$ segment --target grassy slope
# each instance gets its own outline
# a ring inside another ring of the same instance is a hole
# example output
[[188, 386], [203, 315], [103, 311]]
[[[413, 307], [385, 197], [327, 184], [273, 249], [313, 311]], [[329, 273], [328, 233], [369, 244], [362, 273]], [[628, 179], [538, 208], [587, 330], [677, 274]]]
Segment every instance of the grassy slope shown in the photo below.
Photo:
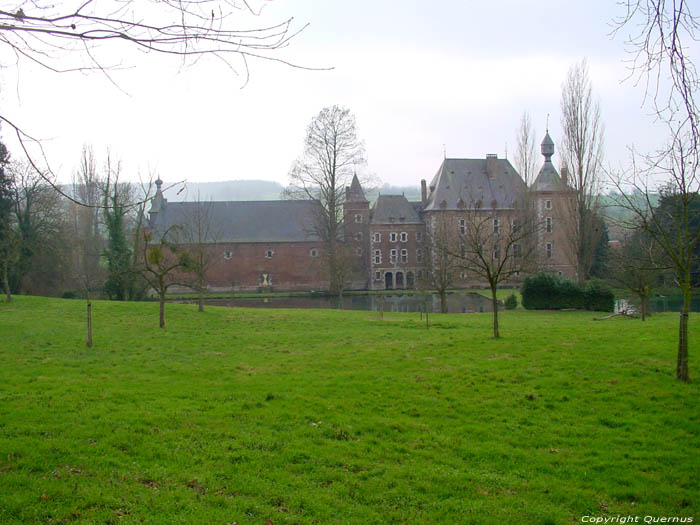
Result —
[[[646, 323], [618, 318], [597, 324], [590, 313], [505, 312], [502, 316], [503, 340], [491, 340], [488, 314], [431, 316], [434, 326], [427, 332], [414, 314], [387, 314], [383, 322], [370, 312], [208, 308], [202, 315], [189, 305], [168, 305], [168, 329], [157, 329], [157, 304], [95, 302], [95, 349], [83, 348], [83, 301], [18, 297], [12, 304], [0, 303], [0, 523], [46, 521], [193, 523], [366, 523], [370, 522], [499, 523], [569, 523], [585, 514], [696, 515], [700, 509], [700, 435], [698, 382], [683, 384], [674, 380], [676, 315], [658, 315]], [[697, 335], [700, 322], [692, 316], [691, 329]]]

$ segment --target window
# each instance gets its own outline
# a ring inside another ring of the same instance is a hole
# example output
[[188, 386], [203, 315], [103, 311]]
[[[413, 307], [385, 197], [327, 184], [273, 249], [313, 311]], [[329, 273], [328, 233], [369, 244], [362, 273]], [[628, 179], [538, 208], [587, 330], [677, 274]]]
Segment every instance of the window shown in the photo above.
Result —
[[522, 253], [521, 245], [518, 243], [514, 243], [513, 246], [513, 255], [516, 259], [517, 258], [521, 257]]
[[381, 254], [381, 250], [374, 250], [373, 255], [373, 260], [374, 264], [380, 264], [382, 260]]
[[390, 242], [397, 242], [397, 233], [395, 232], [391, 232], [390, 235]]
[[461, 280], [465, 280], [467, 279], [467, 275], [466, 272], [461, 272], [460, 274], [460, 278]]
[[463, 219], [459, 219], [459, 230], [460, 234], [464, 235], [466, 232], [466, 220], [462, 218]]
[[460, 257], [462, 258], [466, 257], [466, 249], [464, 245], [463, 244], [460, 248]]
[[317, 248], [311, 248], [309, 251], [309, 255], [312, 257], [316, 257], [318, 256], [318, 252]]
[[493, 232], [495, 233], [499, 233], [500, 223], [499, 219], [493, 219]]
[[267, 258], [269, 259], [273, 257], [274, 253], [274, 251], [272, 250], [266, 250], [265, 254], [265, 258]]
[[518, 219], [513, 219], [512, 222], [511, 226], [512, 228], [512, 232], [517, 232], [520, 226], [519, 221]]
[[561, 278], [563, 276], [563, 272], [562, 271], [558, 271], [558, 276]]
[[398, 254], [397, 249], [391, 249], [390, 252], [390, 261], [391, 263], [395, 263], [397, 262]]
[[553, 252], [552, 243], [547, 243], [546, 246], [546, 257], [549, 259], [551, 259], [553, 255]]
[[407, 263], [408, 261], [408, 250], [406, 249], [402, 249], [401, 252], [401, 262], [403, 263]]
[[416, 241], [421, 242], [422, 240], [422, 232], [416, 232]]
[[373, 234], [373, 242], [376, 243], [377, 243], [381, 242], [381, 233], [376, 232], [376, 233]]
[[545, 203], [545, 209], [552, 209], [552, 201], [550, 200], [546, 200]]
[[376, 271], [375, 274], [375, 279], [376, 281], [380, 281], [382, 279], [380, 271]]
[[520, 271], [516, 271], [514, 275], [516, 276], [514, 277], [519, 277], [520, 275]]
[[495, 260], [499, 260], [500, 258], [500, 247], [495, 247], [493, 251], [493, 259]]
[[355, 223], [362, 223], [363, 221], [363, 215], [361, 214], [355, 214]]
[[356, 255], [358, 256], [362, 256], [363, 252], [363, 250], [361, 247], [356, 249]]
[[358, 241], [362, 241], [363, 239], [363, 232], [357, 232], [355, 235], [355, 240]]
[[552, 233], [552, 217], [546, 217], [546, 232], [548, 233]]
[[400, 237], [400, 241], [403, 242], [407, 242], [408, 235], [407, 232], [401, 232]]
[[419, 247], [416, 251], [416, 258], [417, 262], [423, 262], [423, 250], [420, 248]]
[[225, 260], [229, 260], [232, 259], [233, 254], [232, 251], [224, 251], [223, 256], [223, 257]]

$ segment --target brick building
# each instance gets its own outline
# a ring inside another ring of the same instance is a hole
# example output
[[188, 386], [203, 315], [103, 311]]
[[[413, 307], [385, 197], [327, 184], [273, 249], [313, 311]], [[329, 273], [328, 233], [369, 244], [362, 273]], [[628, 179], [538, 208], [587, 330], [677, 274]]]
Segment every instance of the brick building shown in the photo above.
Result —
[[[439, 220], [454, 232], [455, 243], [459, 243], [470, 221], [487, 221], [496, 233], [501, 228], [515, 227], [521, 210], [534, 208], [540, 226], [535, 236], [536, 267], [570, 278], [576, 278], [576, 260], [569, 242], [573, 217], [574, 190], [568, 186], [566, 171], [560, 176], [551, 161], [555, 146], [547, 133], [542, 143], [543, 165], [532, 187], [528, 188], [508, 160], [490, 154], [484, 159], [445, 159], [429, 184], [421, 180], [421, 202], [410, 202], [402, 195], [380, 195], [371, 206], [356, 176], [345, 192], [343, 242], [349, 265], [347, 287], [351, 289], [399, 289], [415, 287], [426, 266], [428, 254], [426, 242]], [[314, 232], [313, 222], [320, 212], [320, 204], [314, 201], [253, 201], [197, 203], [188, 202], [168, 203], [161, 191], [161, 182], [157, 181], [158, 188], [149, 213], [150, 229], [161, 233], [170, 229], [186, 232], [193, 229], [192, 217], [204, 207], [209, 225], [205, 241], [213, 258], [208, 273], [208, 286], [213, 291], [233, 290], [244, 291], [265, 289], [296, 290], [323, 290], [328, 288], [327, 272], [323, 264], [323, 243]], [[463, 272], [454, 284], [459, 287], [484, 285]], [[496, 246], [493, 257], [499, 256]]]

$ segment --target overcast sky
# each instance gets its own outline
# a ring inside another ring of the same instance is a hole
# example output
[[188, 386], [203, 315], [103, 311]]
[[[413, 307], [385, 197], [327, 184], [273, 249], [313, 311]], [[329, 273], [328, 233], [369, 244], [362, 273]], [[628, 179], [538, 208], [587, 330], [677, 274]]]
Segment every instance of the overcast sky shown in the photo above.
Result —
[[[132, 179], [153, 173], [168, 181], [216, 181], [240, 179], [263, 179], [287, 183], [291, 163], [302, 153], [305, 130], [310, 120], [325, 106], [339, 104], [350, 108], [356, 116], [359, 134], [366, 144], [368, 170], [385, 183], [413, 186], [435, 174], [446, 150], [447, 157], [483, 158], [488, 152], [513, 158], [517, 125], [524, 110], [531, 112], [539, 143], [544, 134], [548, 113], [551, 138], [560, 143], [560, 89], [570, 66], [587, 57], [595, 94], [600, 99], [606, 130], [606, 159], [615, 166], [625, 162], [630, 144], [643, 151], [661, 145], [664, 134], [642, 108], [643, 90], [626, 77], [624, 35], [611, 39], [612, 19], [625, 13], [612, 0], [500, 1], [442, 0], [436, 2], [363, 0], [348, 2], [312, 0], [271, 0], [255, 23], [266, 25], [293, 16], [297, 27], [310, 23], [278, 56], [303, 66], [334, 68], [329, 71], [308, 71], [270, 62], [250, 62], [250, 81], [243, 87], [244, 81], [215, 60], [206, 60], [183, 70], [176, 61], [119, 50], [123, 69], [111, 71], [112, 82], [102, 74], [55, 74], [23, 64], [20, 69], [5, 66], [0, 81], [2, 112], [42, 140], [52, 168], [66, 182], [78, 165], [82, 144], [91, 144], [99, 159], [104, 159], [107, 149], [123, 162], [124, 175]], [[15, 157], [21, 156], [7, 128], [1, 134]]]

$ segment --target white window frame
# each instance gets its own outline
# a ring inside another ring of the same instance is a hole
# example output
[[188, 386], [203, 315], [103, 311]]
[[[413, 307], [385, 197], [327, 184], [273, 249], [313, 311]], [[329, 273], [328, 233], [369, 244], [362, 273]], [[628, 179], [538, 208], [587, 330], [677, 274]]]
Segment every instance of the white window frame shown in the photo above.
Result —
[[389, 241], [393, 243], [397, 242], [397, 233], [395, 232], [390, 232], [390, 237]]
[[493, 232], [495, 233], [499, 233], [500, 227], [500, 221], [498, 218], [494, 218], [496, 219], [493, 219]]
[[406, 249], [402, 249], [401, 252], [401, 262], [403, 263], [407, 263], [408, 261], [408, 250]]
[[546, 217], [545, 222], [546, 220], [546, 232], [548, 233], [552, 233], [553, 229], [553, 221], [552, 217]]
[[374, 243], [378, 243], [381, 242], [381, 233], [379, 232], [374, 232], [373, 235], [373, 241]]
[[404, 243], [408, 241], [408, 236], [407, 232], [401, 232], [400, 235], [400, 242], [404, 242]]
[[274, 250], [269, 249], [265, 251], [265, 258], [270, 259], [274, 256]]
[[382, 255], [381, 250], [377, 250], [379, 249], [375, 250], [374, 249], [373, 258], [374, 264], [381, 264], [382, 260]]
[[550, 200], [545, 200], [545, 209], [550, 210], [548, 209], [552, 209], [552, 201]]
[[460, 234], [464, 235], [466, 232], [466, 219], [462, 218], [460, 219], [459, 220], [459, 230]]
[[359, 242], [363, 240], [363, 232], [356, 232], [355, 236], [355, 240]]
[[363, 215], [361, 214], [355, 214], [355, 223], [363, 223]]
[[390, 252], [390, 262], [392, 263], [396, 263], [398, 259], [398, 250], [396, 249], [391, 249]]
[[375, 271], [375, 281], [380, 281], [382, 280], [381, 271]]
[[356, 248], [356, 255], [358, 256], [362, 256], [363, 254], [363, 249], [361, 247], [357, 247], [359, 248]]
[[233, 252], [230, 250], [226, 250], [225, 252], [224, 250], [223, 256], [224, 260], [231, 260], [233, 256]]
[[422, 263], [423, 261], [423, 251], [421, 248], [417, 248], [416, 253], [416, 258], [417, 262]]
[[317, 257], [318, 257], [318, 249], [316, 248], [311, 248], [309, 251], [309, 255], [314, 258]]
[[546, 243], [545, 247], [546, 253], [546, 258], [548, 259], [552, 259], [553, 257], [553, 244], [551, 243]]
[[418, 231], [420, 232], [416, 232], [416, 240], [417, 242], [421, 242], [422, 240], [422, 232]]

